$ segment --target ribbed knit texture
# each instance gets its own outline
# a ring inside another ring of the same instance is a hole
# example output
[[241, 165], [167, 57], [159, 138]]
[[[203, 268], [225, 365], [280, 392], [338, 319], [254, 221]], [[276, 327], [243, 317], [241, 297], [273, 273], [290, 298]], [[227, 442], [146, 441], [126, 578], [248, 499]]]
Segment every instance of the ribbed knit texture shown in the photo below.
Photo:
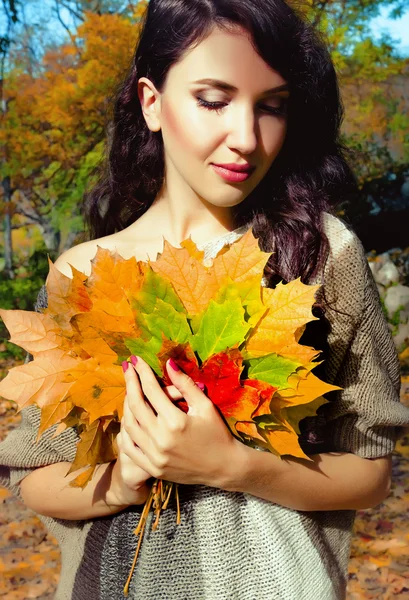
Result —
[[[343, 600], [345, 595], [351, 535], [355, 514], [354, 510], [305, 512], [292, 510], [248, 494], [226, 491], [201, 485], [179, 485], [181, 508], [181, 525], [176, 525], [175, 502], [161, 516], [158, 530], [151, 531], [151, 513], [127, 598], [134, 600]], [[322, 280], [318, 277], [313, 283], [324, 283], [327, 298], [341, 314], [330, 308], [326, 311], [327, 328], [321, 320], [309, 323], [300, 342], [322, 349], [325, 362], [313, 371], [320, 377], [345, 389], [327, 395], [329, 403], [319, 408], [319, 416], [304, 420], [300, 442], [306, 453], [338, 451], [354, 453], [364, 458], [374, 458], [391, 454], [402, 427], [409, 426], [409, 410], [400, 403], [400, 367], [397, 353], [382, 310], [379, 295], [360, 240], [340, 219], [324, 212], [325, 230], [330, 242], [331, 254]], [[122, 590], [131, 567], [137, 541], [133, 533], [143, 507], [133, 505], [120, 513], [107, 517], [84, 521], [67, 521], [38, 516], [58, 541], [62, 551], [62, 570], [55, 600], [117, 600], [124, 597]], [[72, 427], [51, 439], [57, 425], [44, 432], [37, 445], [35, 440], [40, 421], [40, 410], [34, 405], [21, 410], [21, 424], [11, 432], [0, 446], [0, 482], [18, 496], [20, 481], [35, 468], [56, 462], [73, 460], [79, 438]], [[206, 258], [212, 258], [222, 246], [237, 239], [247, 228], [240, 228], [203, 246]], [[47, 306], [46, 291], [43, 286], [38, 298], [36, 311]]]

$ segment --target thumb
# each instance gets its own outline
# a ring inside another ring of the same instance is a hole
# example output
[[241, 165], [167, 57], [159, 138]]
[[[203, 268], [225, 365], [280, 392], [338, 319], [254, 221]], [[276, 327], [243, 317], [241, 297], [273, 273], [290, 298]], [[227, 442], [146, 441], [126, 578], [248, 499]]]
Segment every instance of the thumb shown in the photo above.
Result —
[[167, 372], [173, 384], [180, 392], [186, 401], [189, 407], [189, 414], [192, 414], [191, 407], [199, 408], [205, 405], [210, 401], [201, 388], [203, 384], [199, 386], [200, 382], [196, 382], [181, 369], [171, 357], [166, 363]]

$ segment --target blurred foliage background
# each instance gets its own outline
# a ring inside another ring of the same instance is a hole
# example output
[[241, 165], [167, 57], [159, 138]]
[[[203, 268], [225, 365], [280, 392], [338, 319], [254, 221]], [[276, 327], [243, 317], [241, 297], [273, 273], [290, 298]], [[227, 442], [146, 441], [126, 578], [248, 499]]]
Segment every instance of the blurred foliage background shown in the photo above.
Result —
[[[0, 295], [0, 308], [31, 310], [39, 290], [48, 273], [48, 261], [83, 239], [83, 225], [78, 208], [83, 194], [93, 183], [107, 133], [107, 112], [116, 89], [131, 60], [146, 0], [131, 2], [120, 0], [0, 0]], [[330, 47], [339, 77], [346, 115], [343, 130], [346, 145], [354, 152], [353, 164], [359, 183], [359, 192], [341, 203], [338, 214], [353, 226], [363, 242], [380, 293], [381, 303], [402, 362], [402, 401], [409, 406], [409, 58], [388, 35], [374, 36], [371, 22], [386, 11], [389, 17], [399, 19], [409, 9], [408, 0], [289, 0], [319, 28]], [[393, 490], [389, 501], [375, 510], [359, 511], [355, 526], [349, 570], [348, 600], [401, 598], [408, 600], [408, 519], [409, 435], [403, 437], [393, 462]], [[32, 512], [0, 488], [0, 501], [4, 510], [0, 548], [0, 597], [17, 598], [52, 598], [59, 578], [60, 558], [58, 544]], [[9, 336], [0, 319], [0, 378], [6, 373], [7, 368], [24, 359], [24, 351], [7, 341]], [[11, 403], [0, 399], [0, 441], [20, 419]]]
[[[106, 134], [106, 117], [111, 97], [130, 63], [137, 37], [140, 19], [147, 2], [126, 2], [119, 0], [2, 0], [3, 17], [0, 41], [0, 92], [1, 96], [0, 161], [0, 218], [3, 224], [0, 241], [0, 307], [31, 309], [37, 293], [48, 272], [47, 254], [53, 260], [64, 250], [82, 240], [83, 226], [78, 206], [85, 190], [92, 184], [101, 155]], [[370, 21], [386, 6], [391, 17], [399, 17], [405, 10], [407, 0], [291, 0], [320, 30], [329, 44], [339, 76], [346, 113], [343, 134], [348, 145], [355, 153], [354, 166], [360, 185], [359, 194], [344, 201], [338, 212], [354, 226], [368, 251], [381, 252], [397, 246], [404, 249], [409, 243], [409, 184], [409, 58], [402, 56], [387, 35], [375, 40], [370, 28]], [[7, 343], [7, 333], [0, 331], [0, 355], [12, 352], [18, 357], [19, 349]], [[40, 20], [35, 17], [46, 4], [52, 17]], [[64, 37], [53, 35], [56, 22], [65, 33]]]

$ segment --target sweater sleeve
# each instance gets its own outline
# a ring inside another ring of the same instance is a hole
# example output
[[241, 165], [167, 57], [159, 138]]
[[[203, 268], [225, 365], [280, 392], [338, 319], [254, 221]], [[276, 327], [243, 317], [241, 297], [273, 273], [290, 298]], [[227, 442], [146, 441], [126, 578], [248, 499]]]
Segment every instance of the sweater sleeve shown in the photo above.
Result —
[[[36, 440], [41, 418], [41, 409], [35, 405], [30, 405], [20, 410], [21, 421], [15, 428], [11, 430], [0, 445], [0, 485], [7, 488], [16, 496], [21, 498], [20, 485], [21, 481], [36, 468], [59, 462], [73, 462], [76, 452], [76, 444], [81, 439], [73, 427], [68, 428], [52, 439], [58, 424], [54, 425], [42, 433], [37, 444]], [[46, 289], [44, 285], [40, 290], [34, 307], [37, 312], [41, 312], [41, 308], [46, 308], [47, 304]], [[25, 363], [32, 361], [32, 356], [27, 354]]]
[[[356, 304], [362, 306], [358, 319], [351, 324], [349, 332], [343, 339], [342, 328], [338, 329], [338, 337], [333, 343], [331, 351], [339, 358], [335, 376], [331, 382], [343, 388], [343, 390], [330, 393], [330, 402], [321, 408], [325, 418], [325, 451], [346, 452], [354, 453], [364, 458], [375, 458], [385, 456], [393, 452], [397, 441], [409, 423], [409, 408], [400, 402], [400, 364], [398, 354], [382, 308], [379, 292], [367, 260], [363, 246], [356, 234], [350, 232], [351, 238], [347, 250], [339, 256], [337, 270], [341, 273], [336, 282], [340, 296], [345, 298], [343, 307], [351, 306], [351, 300], [354, 295]], [[351, 268], [355, 283], [350, 279]], [[346, 348], [341, 350], [346, 339]]]

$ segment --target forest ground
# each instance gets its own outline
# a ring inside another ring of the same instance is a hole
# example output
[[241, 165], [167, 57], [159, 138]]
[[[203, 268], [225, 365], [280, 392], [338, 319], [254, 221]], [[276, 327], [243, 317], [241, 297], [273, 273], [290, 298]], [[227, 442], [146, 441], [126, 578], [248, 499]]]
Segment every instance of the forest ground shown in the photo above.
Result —
[[[348, 600], [409, 600], [409, 430], [399, 441], [393, 456], [393, 481], [391, 493], [387, 500], [375, 508], [358, 511], [355, 522], [349, 567]], [[31, 599], [52, 600], [58, 583], [61, 565], [59, 547], [54, 537], [49, 534], [37, 516], [7, 490], [0, 487], [0, 600], [24, 600]], [[15, 406], [12, 402], [0, 399], [0, 441], [20, 422], [20, 416], [16, 415]], [[402, 367], [401, 401], [409, 407], [409, 350], [401, 355]]]

